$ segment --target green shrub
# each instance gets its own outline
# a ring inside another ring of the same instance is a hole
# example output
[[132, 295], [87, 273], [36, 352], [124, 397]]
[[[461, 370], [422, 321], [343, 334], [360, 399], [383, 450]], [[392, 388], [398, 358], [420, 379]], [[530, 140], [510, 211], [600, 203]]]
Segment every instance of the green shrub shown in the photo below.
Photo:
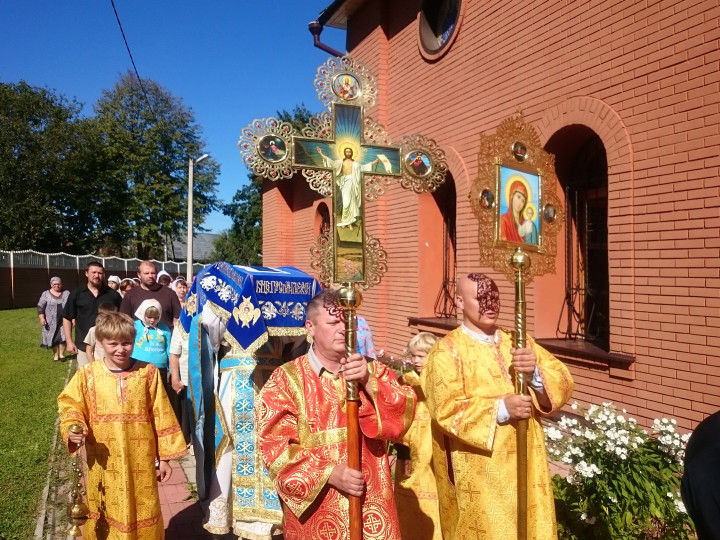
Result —
[[591, 405], [586, 412], [575, 404], [571, 407], [579, 412], [577, 418], [563, 416], [557, 427], [544, 428], [550, 457], [571, 467], [566, 478], [555, 474], [553, 481], [559, 536], [561, 540], [580, 539], [617, 540], [632, 539], [694, 539], [692, 526], [680, 496], [680, 483], [685, 446], [689, 436], [677, 434], [675, 420], [655, 420], [650, 434], [640, 427], [634, 419], [624, 417], [625, 409], [620, 414], [610, 402], [601, 406]]

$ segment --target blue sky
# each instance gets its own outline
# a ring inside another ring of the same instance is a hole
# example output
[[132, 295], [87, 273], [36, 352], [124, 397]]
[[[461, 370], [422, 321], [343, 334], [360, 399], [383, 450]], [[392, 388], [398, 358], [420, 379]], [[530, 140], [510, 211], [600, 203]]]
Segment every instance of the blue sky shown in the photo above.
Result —
[[[313, 46], [313, 39], [306, 26], [333, 0], [277, 0], [273, 3], [244, 0], [214, 0], [210, 2], [193, 2], [186, 0], [115, 0], [115, 5], [140, 76], [155, 80], [194, 111], [197, 122], [202, 126], [206, 149], [221, 166], [218, 195], [229, 202], [237, 189], [246, 182], [247, 170], [241, 160], [236, 144], [242, 129], [256, 118], [265, 118], [303, 102], [315, 113], [322, 109], [313, 84], [317, 68], [329, 58], [328, 54]], [[47, 87], [85, 104], [85, 113], [90, 114], [103, 89], [111, 89], [120, 75], [132, 67], [110, 0], [20, 0], [5, 3], [0, 21], [0, 82], [17, 82], [22, 79], [32, 85]], [[321, 37], [323, 42], [340, 51], [345, 51], [345, 32], [325, 27]], [[230, 227], [230, 220], [219, 213], [213, 213], [204, 224], [214, 233]]]

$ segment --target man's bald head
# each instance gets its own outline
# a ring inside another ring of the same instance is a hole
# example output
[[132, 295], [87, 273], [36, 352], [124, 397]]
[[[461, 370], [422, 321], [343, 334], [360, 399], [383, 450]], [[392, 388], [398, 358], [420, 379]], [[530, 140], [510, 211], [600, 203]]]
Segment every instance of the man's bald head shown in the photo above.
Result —
[[494, 324], [500, 309], [499, 291], [494, 281], [483, 273], [471, 273], [458, 278], [456, 290], [456, 305], [463, 310], [464, 320], [472, 326], [485, 330], [489, 329]]
[[343, 314], [342, 310], [339, 305], [339, 300], [337, 291], [332, 289], [324, 289], [312, 298], [308, 304], [306, 312], [306, 319], [315, 322], [318, 314], [322, 312], [327, 312], [335, 315], [342, 316]]
[[143, 260], [138, 264], [137, 271], [138, 273], [142, 271], [143, 268], [147, 268], [150, 269], [150, 268], [156, 272], [157, 272], [157, 268], [154, 262], [153, 262], [149, 260]]
[[463, 296], [467, 294], [471, 294], [476, 295], [477, 286], [476, 283], [469, 278], [468, 275], [463, 275], [458, 277], [456, 287], [456, 294]]
[[338, 294], [336, 290], [326, 289], [317, 294], [309, 303], [306, 313], [305, 327], [313, 342], [313, 349], [315, 353], [322, 362], [338, 363], [345, 354], [345, 323], [344, 314], [338, 302]]
[[156, 265], [152, 262], [148, 260], [144, 260], [139, 263], [137, 273], [139, 278], [141, 282], [141, 286], [144, 290], [154, 286], [156, 282], [157, 270]]

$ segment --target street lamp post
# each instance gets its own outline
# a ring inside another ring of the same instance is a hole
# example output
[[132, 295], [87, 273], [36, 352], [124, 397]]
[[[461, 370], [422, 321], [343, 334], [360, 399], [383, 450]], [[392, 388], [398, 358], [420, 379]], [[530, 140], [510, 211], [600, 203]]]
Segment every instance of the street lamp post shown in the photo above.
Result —
[[192, 284], [193, 270], [192, 268], [193, 264], [193, 185], [194, 165], [210, 156], [206, 153], [195, 160], [191, 158], [189, 159], [188, 182], [188, 197], [187, 201], [188, 209], [187, 246], [186, 262], [187, 268], [187, 275], [186, 277], [189, 288]]

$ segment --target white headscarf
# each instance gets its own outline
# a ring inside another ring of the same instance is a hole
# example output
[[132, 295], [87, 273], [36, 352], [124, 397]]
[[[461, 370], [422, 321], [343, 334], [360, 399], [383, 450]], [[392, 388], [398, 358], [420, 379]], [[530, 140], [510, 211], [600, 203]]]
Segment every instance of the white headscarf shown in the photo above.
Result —
[[157, 308], [160, 313], [162, 313], [162, 309], [161, 305], [159, 301], [155, 299], [146, 299], [140, 304], [135, 313], [135, 317], [143, 323], [144, 329], [143, 335], [146, 336], [148, 332], [148, 327], [145, 323], [145, 314], [148, 308], [153, 307]]
[[172, 277], [168, 272], [164, 270], [160, 270], [157, 275], [156, 277], [156, 281], [159, 282], [160, 278], [164, 276], [167, 276], [171, 281], [172, 283]]

